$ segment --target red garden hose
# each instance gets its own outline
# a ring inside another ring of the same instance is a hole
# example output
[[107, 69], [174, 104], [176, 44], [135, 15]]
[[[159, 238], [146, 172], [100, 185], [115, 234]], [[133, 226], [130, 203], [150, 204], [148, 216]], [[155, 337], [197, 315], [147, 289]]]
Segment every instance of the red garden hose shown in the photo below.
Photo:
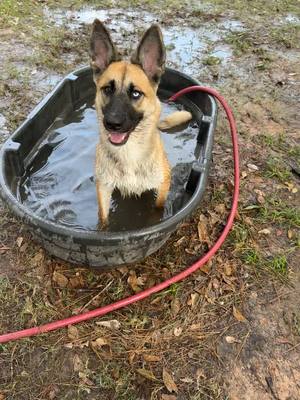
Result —
[[199, 86], [190, 86], [178, 92], [168, 100], [174, 101], [182, 95], [195, 91], [200, 91], [205, 92], [217, 98], [225, 110], [230, 126], [233, 148], [234, 170], [234, 191], [233, 195], [232, 206], [226, 225], [219, 238], [211, 249], [200, 259], [192, 265], [173, 277], [159, 284], [139, 293], [116, 302], [90, 311], [64, 319], [38, 326], [6, 334], [0, 335], [0, 343], [4, 343], [26, 337], [28, 337], [54, 330], [94, 318], [102, 316], [106, 314], [134, 303], [162, 290], [166, 289], [167, 287], [184, 279], [196, 271], [206, 263], [218, 250], [225, 240], [233, 224], [234, 217], [237, 210], [239, 191], [239, 167], [238, 148], [237, 131], [233, 115], [230, 108], [223, 97], [215, 90], [210, 88]]

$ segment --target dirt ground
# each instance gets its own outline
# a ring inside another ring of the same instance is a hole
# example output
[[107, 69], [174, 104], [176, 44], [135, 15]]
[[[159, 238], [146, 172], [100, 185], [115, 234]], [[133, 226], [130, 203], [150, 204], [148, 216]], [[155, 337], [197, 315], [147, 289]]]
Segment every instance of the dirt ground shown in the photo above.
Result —
[[[1, 0], [0, 8], [0, 145], [65, 74], [88, 63], [88, 38], [91, 21], [97, 16], [108, 25], [116, 42], [126, 55], [130, 54], [142, 30], [155, 21], [162, 26], [168, 52], [168, 65], [190, 74], [206, 85], [218, 88], [233, 108], [239, 131], [241, 169], [241, 197], [235, 225], [223, 247], [205, 268], [186, 280], [146, 300], [105, 317], [40, 336], [0, 345], [0, 400], [106, 399], [143, 400], [258, 400], [300, 400], [300, 272], [299, 267], [300, 223], [299, 194], [300, 170], [299, 75], [300, 13], [298, 0], [245, 1], [209, 0], [201, 2], [172, 1], [167, 3], [148, 0], [141, 6], [135, 1], [36, 1]], [[223, 226], [230, 207], [232, 188], [232, 163], [230, 138], [224, 114], [220, 111], [214, 149], [214, 161], [205, 197], [197, 212], [185, 221], [162, 249], [142, 262], [103, 273], [73, 266], [51, 257], [32, 241], [25, 228], [0, 201], [0, 332], [4, 333], [65, 317], [106, 304], [151, 286], [175, 274], [201, 256], [214, 242]]]

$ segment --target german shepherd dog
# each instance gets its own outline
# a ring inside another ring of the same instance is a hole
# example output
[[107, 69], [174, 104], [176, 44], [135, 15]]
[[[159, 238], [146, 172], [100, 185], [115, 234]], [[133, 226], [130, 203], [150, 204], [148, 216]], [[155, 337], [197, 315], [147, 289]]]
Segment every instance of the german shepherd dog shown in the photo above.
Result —
[[[109, 210], [111, 197], [114, 189], [118, 188], [122, 196], [141, 195], [144, 191], [152, 190], [156, 191], [156, 207], [163, 207], [169, 191], [171, 174], [170, 166], [165, 153], [158, 128], [161, 110], [161, 105], [157, 95], [158, 84], [165, 67], [165, 49], [160, 28], [156, 25], [152, 25], [144, 34], [135, 52], [132, 56], [130, 62], [122, 61], [118, 52], [112, 41], [108, 31], [97, 18], [93, 23], [90, 45], [91, 64], [96, 88], [96, 95], [95, 104], [101, 132], [96, 151], [96, 165], [95, 169], [96, 187], [99, 210], [99, 221], [102, 227], [108, 223]], [[187, 112], [176, 112], [159, 123], [162, 130], [180, 124], [190, 119], [191, 115]]]

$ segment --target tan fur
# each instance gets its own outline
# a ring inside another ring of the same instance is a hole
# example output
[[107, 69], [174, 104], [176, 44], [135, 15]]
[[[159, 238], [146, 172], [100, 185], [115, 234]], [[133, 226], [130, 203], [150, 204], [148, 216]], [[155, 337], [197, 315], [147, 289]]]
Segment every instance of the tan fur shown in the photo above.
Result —
[[163, 119], [159, 121], [158, 126], [159, 129], [163, 131], [167, 131], [171, 129], [179, 126], [184, 124], [188, 122], [192, 119], [192, 115], [190, 112], [186, 111], [176, 111]]
[[[99, 216], [102, 224], [107, 224], [110, 197], [114, 189], [118, 188], [123, 196], [134, 195], [140, 195], [147, 190], [157, 190], [156, 206], [163, 207], [169, 190], [170, 182], [170, 167], [163, 146], [160, 133], [157, 128], [161, 111], [160, 101], [156, 95], [157, 85], [151, 82], [139, 66], [123, 61], [111, 63], [95, 82], [97, 87], [96, 102], [96, 108], [101, 131], [99, 143], [96, 152], [96, 166], [95, 170], [98, 200], [99, 204]], [[100, 88], [104, 86], [114, 78], [118, 90], [133, 83], [136, 89], [143, 92], [144, 96], [135, 103], [136, 111], [143, 111], [144, 117], [130, 135], [127, 143], [121, 146], [115, 146], [110, 143], [103, 122], [102, 107], [105, 103], [105, 99]]]

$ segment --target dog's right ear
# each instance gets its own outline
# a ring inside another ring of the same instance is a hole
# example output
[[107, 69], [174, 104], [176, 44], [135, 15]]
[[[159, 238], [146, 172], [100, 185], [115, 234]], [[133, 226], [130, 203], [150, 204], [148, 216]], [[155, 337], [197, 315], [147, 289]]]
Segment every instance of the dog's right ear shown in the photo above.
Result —
[[118, 52], [112, 41], [109, 33], [105, 26], [96, 18], [93, 23], [92, 30], [92, 34], [90, 40], [90, 49], [91, 65], [96, 75], [100, 74], [107, 68], [109, 64], [115, 61], [119, 61], [120, 57]]

